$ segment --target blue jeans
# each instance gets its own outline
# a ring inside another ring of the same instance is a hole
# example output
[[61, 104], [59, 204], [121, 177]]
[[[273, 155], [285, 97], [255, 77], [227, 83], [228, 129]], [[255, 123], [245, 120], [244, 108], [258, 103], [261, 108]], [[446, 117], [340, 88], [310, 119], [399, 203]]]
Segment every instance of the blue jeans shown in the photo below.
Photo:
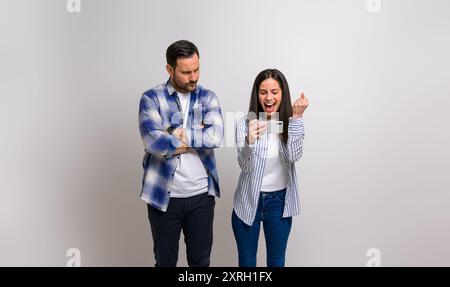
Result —
[[266, 242], [267, 262], [267, 267], [284, 267], [285, 263], [285, 254], [289, 235], [292, 223], [292, 217], [282, 218], [284, 207], [286, 189], [273, 192], [261, 192], [259, 199], [255, 220], [251, 226], [245, 224], [242, 220], [238, 218], [234, 211], [232, 215], [232, 226], [238, 250], [239, 264], [240, 267], [255, 267], [256, 263], [257, 249], [261, 223], [262, 222]]

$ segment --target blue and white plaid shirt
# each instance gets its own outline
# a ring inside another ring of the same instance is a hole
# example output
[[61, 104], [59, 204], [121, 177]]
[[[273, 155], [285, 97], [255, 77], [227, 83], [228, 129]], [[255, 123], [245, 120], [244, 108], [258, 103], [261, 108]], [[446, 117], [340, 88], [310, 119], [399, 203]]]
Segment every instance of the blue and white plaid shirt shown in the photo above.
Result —
[[[141, 199], [159, 210], [166, 211], [169, 203], [170, 196], [169, 192], [175, 171], [180, 159], [179, 155], [174, 155], [175, 150], [182, 145], [181, 141], [168, 131], [183, 126], [183, 117], [181, 112], [179, 99], [176, 91], [169, 81], [149, 90], [142, 95], [139, 106], [139, 128], [145, 150], [142, 164], [144, 169], [142, 184]], [[208, 194], [220, 197], [219, 181], [213, 149], [221, 146], [223, 135], [223, 120], [220, 106], [217, 96], [210, 90], [198, 85], [196, 90], [190, 93], [189, 115], [186, 130], [189, 145], [196, 150], [204, 166], [208, 176]]]

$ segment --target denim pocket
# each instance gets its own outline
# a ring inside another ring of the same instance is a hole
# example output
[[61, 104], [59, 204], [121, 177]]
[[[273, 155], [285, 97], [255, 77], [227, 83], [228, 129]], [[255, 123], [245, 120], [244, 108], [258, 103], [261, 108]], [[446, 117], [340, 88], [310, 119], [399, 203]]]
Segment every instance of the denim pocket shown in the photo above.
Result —
[[286, 191], [287, 190], [282, 190], [284, 191], [280, 191], [274, 192], [274, 197], [276, 200], [284, 202], [285, 201]]

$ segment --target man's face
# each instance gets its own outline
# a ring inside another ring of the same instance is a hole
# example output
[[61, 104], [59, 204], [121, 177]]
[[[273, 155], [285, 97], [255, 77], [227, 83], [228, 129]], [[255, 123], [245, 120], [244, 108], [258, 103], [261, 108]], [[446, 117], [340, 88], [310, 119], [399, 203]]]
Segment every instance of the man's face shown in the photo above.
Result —
[[188, 58], [177, 58], [177, 64], [175, 69], [171, 66], [167, 64], [166, 68], [170, 75], [172, 84], [177, 91], [183, 93], [188, 93], [196, 89], [199, 76], [199, 59], [197, 53]]

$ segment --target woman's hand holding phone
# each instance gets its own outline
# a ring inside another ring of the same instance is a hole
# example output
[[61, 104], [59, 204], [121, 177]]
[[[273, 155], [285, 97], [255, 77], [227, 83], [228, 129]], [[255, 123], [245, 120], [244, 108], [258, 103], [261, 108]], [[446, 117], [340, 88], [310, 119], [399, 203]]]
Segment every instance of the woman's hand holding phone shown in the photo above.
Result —
[[248, 127], [248, 133], [247, 140], [248, 144], [254, 144], [259, 137], [267, 130], [267, 124], [263, 122], [256, 120], [258, 119], [254, 119], [250, 121]]

